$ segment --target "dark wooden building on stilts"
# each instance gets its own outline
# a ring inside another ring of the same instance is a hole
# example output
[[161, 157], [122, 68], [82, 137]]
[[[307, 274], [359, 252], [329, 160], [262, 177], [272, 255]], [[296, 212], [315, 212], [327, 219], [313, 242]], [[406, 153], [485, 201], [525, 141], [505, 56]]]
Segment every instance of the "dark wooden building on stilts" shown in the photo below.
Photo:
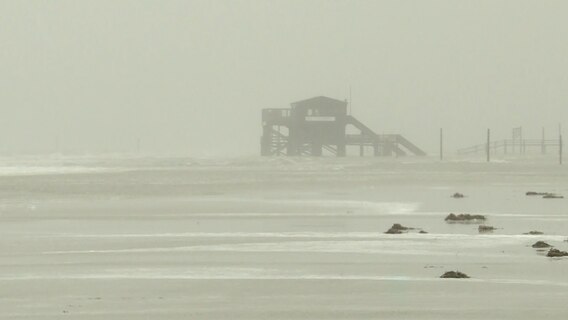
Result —
[[[309, 155], [314, 156], [320, 156], [325, 152], [341, 157], [347, 155], [347, 146], [359, 146], [359, 155], [363, 156], [365, 148], [372, 148], [374, 156], [402, 156], [408, 153], [421, 156], [426, 155], [423, 151], [399, 134], [378, 134], [352, 116], [347, 114], [347, 102], [321, 96], [297, 102], [291, 104], [291, 108], [269, 109], [262, 109], [262, 125], [263, 131], [261, 139], [261, 155], [266, 156], [284, 155], [293, 156]], [[355, 128], [356, 134], [347, 134], [347, 128], [350, 124]]]

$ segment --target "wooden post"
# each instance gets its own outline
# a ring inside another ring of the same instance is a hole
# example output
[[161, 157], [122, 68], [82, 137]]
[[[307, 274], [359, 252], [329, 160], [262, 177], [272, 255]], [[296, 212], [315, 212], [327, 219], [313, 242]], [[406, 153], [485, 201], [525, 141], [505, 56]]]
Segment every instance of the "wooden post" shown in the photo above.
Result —
[[337, 145], [337, 157], [345, 157], [346, 155], [346, 147], [345, 143], [342, 143]]
[[490, 129], [487, 129], [487, 139], [486, 150], [487, 162], [490, 162]]
[[562, 146], [563, 148], [562, 141], [562, 127], [560, 123], [558, 125], [558, 162], [561, 166], [562, 164]]
[[559, 138], [559, 162], [561, 166], [563, 163], [563, 146], [562, 135], [560, 135]]
[[563, 163], [563, 143], [562, 138], [561, 127], [559, 123], [559, 164], [562, 165]]
[[440, 159], [442, 162], [443, 158], [443, 130], [444, 129], [440, 128]]

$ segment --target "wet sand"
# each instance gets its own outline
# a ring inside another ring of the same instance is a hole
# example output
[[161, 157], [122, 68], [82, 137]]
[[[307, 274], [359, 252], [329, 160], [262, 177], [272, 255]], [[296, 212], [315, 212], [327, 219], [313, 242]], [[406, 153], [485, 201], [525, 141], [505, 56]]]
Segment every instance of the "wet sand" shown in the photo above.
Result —
[[[116, 162], [109, 161], [80, 162], [89, 172], [72, 171], [22, 174], [4, 175], [0, 179], [0, 316], [9, 319], [56, 319], [67, 317], [90, 319], [394, 319], [564, 319], [568, 314], [568, 289], [567, 258], [553, 259], [529, 246], [541, 239], [563, 250], [568, 250], [568, 216], [566, 200], [524, 196], [526, 191], [548, 191], [568, 195], [568, 170], [551, 164], [520, 161], [509, 163], [437, 163], [431, 160], [399, 162], [391, 161], [331, 159], [297, 161], [253, 159], [235, 161], [197, 164], [188, 161]], [[443, 219], [449, 212], [485, 214], [488, 218], [487, 224], [500, 228], [491, 234], [478, 235], [477, 224], [447, 224]], [[383, 234], [394, 223], [425, 229], [429, 234]], [[461, 270], [473, 278], [463, 280], [439, 279], [448, 270]], [[532, 230], [544, 231], [542, 236], [521, 235]], [[455, 192], [465, 193], [465, 199], [449, 198]]]

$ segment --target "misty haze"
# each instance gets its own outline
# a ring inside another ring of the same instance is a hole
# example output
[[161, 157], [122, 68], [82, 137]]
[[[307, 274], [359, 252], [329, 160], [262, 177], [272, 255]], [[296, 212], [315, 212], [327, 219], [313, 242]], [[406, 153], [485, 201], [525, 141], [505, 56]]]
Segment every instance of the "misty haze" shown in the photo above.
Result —
[[515, 0], [376, 0], [265, 0], [136, 0], [34, 1], [0, 0], [0, 319], [526, 319], [565, 319], [568, 315], [568, 205], [568, 172], [564, 163], [563, 127], [568, 116], [568, 43], [566, 15], [568, 2]]

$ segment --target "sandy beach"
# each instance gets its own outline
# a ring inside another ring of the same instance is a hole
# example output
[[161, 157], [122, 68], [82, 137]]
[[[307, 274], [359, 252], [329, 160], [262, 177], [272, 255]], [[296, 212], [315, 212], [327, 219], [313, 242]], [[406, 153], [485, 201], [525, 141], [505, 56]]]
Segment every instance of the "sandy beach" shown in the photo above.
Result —
[[[87, 159], [44, 162], [37, 160], [15, 168], [14, 163], [3, 163], [0, 180], [0, 319], [290, 319], [566, 319], [568, 292], [567, 258], [548, 258], [545, 251], [530, 247], [540, 239], [564, 251], [568, 249], [566, 200], [525, 196], [526, 191], [552, 192], [568, 195], [568, 170], [547, 160], [519, 159], [493, 162], [424, 160], [246, 158], [215, 160], [175, 159]], [[493, 233], [479, 235], [476, 224], [449, 224], [443, 220], [450, 212], [484, 214], [488, 224], [497, 228]], [[383, 234], [393, 223], [423, 229], [429, 233]], [[439, 279], [440, 275], [453, 269], [467, 273], [471, 279]], [[462, 199], [450, 198], [455, 191], [467, 195]], [[522, 235], [533, 230], [543, 231], [545, 235]]]

